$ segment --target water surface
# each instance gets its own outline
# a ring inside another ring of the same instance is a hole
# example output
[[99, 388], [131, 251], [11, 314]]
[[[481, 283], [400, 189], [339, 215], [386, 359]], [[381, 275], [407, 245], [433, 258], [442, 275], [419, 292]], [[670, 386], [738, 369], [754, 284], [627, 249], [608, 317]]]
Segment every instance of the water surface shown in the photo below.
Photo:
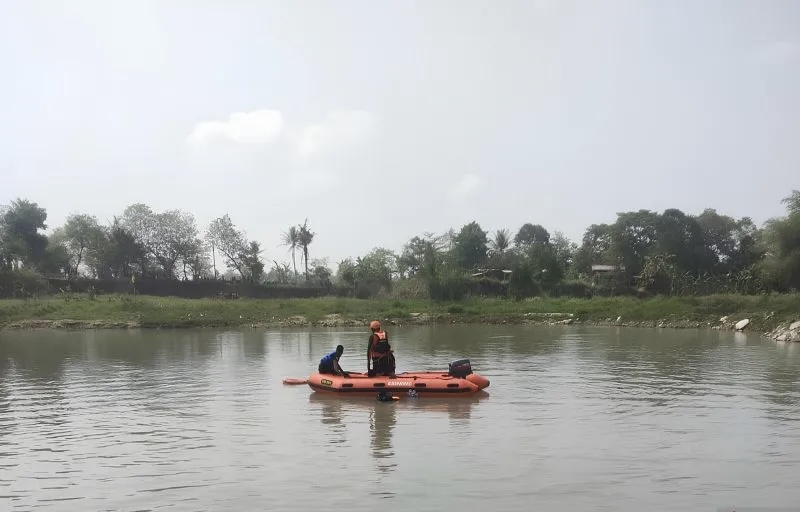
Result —
[[0, 333], [0, 510], [312, 510], [322, 507], [345, 507], [356, 512], [382, 506], [418, 512], [461, 508], [475, 510], [686, 510], [709, 511], [725, 506], [785, 507], [800, 504], [800, 489], [794, 480], [800, 466], [800, 344], [778, 344], [751, 334], [697, 331], [565, 327], [445, 326], [390, 329], [400, 370], [442, 370], [452, 360], [469, 357], [475, 370], [491, 379], [488, 398], [419, 398], [384, 404], [369, 398], [325, 398], [312, 393], [308, 386], [284, 386], [282, 378], [307, 376], [322, 355], [340, 343], [347, 347], [342, 362], [345, 369], [365, 371], [367, 332], [351, 329], [198, 331], [37, 331]]

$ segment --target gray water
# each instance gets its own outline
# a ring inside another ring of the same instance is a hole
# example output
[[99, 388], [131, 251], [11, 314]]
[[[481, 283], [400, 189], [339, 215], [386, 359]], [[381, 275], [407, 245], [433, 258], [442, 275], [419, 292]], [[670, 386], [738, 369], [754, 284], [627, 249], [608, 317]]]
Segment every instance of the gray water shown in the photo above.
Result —
[[399, 370], [445, 369], [448, 362], [468, 356], [475, 370], [491, 379], [487, 398], [407, 399], [386, 404], [367, 398], [321, 398], [305, 386], [283, 386], [283, 377], [304, 377], [314, 370], [320, 357], [340, 343], [346, 347], [344, 369], [365, 370], [366, 331], [353, 329], [196, 331], [37, 331], [0, 333], [0, 510], [283, 510], [304, 511], [330, 507], [361, 511], [381, 506], [399, 510], [598, 510], [631, 511], [652, 510], [711, 511], [723, 507], [784, 507], [800, 505], [800, 344], [778, 344], [754, 335], [698, 331], [620, 329], [446, 326], [390, 329]]

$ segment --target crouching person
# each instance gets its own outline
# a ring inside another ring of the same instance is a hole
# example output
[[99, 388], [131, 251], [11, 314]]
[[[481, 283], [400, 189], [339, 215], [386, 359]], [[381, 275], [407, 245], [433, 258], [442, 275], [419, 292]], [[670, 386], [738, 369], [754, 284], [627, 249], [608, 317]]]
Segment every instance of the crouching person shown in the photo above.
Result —
[[349, 377], [348, 373], [342, 370], [339, 364], [339, 360], [343, 353], [344, 349], [342, 345], [338, 345], [335, 351], [328, 354], [321, 358], [318, 368], [318, 372], [322, 374], [341, 375], [345, 377]]

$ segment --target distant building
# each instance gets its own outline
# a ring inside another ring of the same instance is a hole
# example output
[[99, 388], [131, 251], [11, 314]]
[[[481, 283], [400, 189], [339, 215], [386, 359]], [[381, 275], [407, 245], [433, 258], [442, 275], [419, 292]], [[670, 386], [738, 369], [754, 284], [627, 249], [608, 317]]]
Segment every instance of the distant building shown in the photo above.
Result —
[[591, 280], [593, 286], [597, 286], [603, 277], [610, 277], [619, 272], [624, 272], [626, 268], [622, 265], [594, 264], [591, 267]]
[[[611, 272], [618, 270], [618, 267], [615, 265], [597, 264], [593, 264], [591, 267], [592, 274], [595, 274]], [[624, 267], [621, 267], [620, 270], [624, 270]]]
[[502, 281], [508, 280], [512, 271], [507, 269], [476, 269], [476, 271], [470, 275], [473, 277], [485, 277], [495, 279]]

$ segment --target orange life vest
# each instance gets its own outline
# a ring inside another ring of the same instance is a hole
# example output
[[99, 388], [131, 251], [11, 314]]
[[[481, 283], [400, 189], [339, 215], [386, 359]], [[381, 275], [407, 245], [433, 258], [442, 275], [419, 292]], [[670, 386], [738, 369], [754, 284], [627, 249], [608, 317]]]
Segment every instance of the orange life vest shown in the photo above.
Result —
[[388, 337], [385, 331], [380, 330], [372, 334], [375, 336], [371, 338], [370, 353], [370, 357], [374, 359], [384, 357], [388, 355], [391, 348], [388, 342]]

